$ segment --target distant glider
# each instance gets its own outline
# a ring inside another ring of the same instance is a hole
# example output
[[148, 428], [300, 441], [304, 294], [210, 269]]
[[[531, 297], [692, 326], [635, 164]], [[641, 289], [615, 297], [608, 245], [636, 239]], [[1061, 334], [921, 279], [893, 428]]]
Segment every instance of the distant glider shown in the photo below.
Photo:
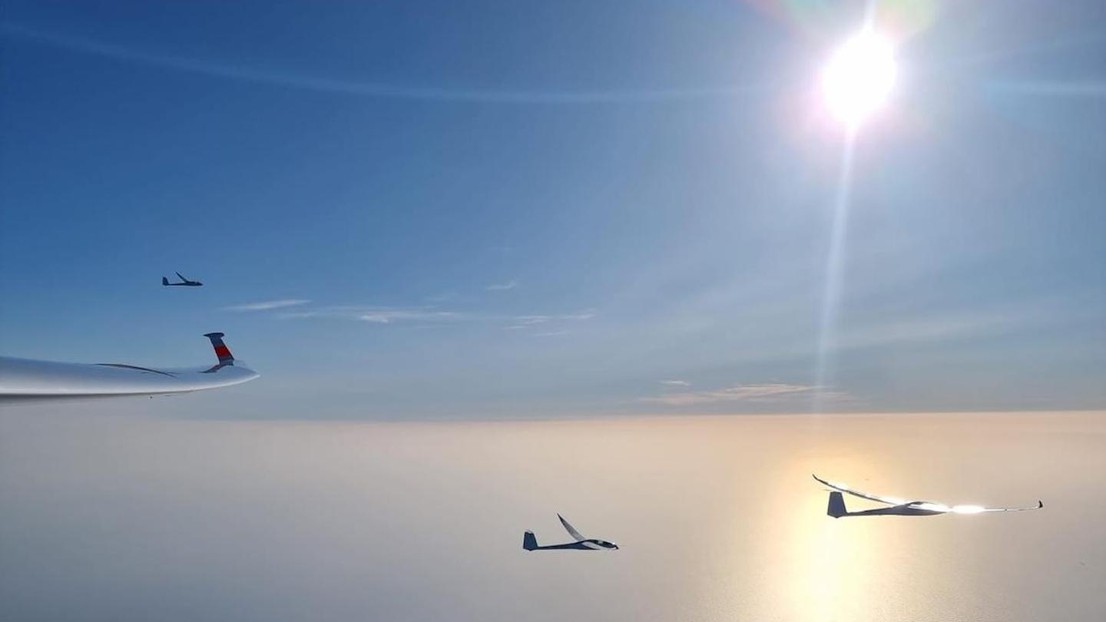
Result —
[[225, 387], [249, 381], [260, 376], [255, 371], [236, 364], [234, 357], [223, 341], [223, 332], [205, 334], [210, 340], [218, 360], [214, 366], [191, 369], [156, 369], [117, 363], [83, 364], [42, 361], [4, 357], [0, 357], [0, 403], [34, 400], [50, 400], [74, 398], [157, 395], [190, 392]]
[[190, 280], [185, 277], [178, 272], [174, 273], [181, 279], [182, 282], [172, 283], [165, 277], [163, 277], [162, 282], [163, 286], [176, 286], [195, 287], [199, 287], [204, 284], [202, 282]]
[[[831, 490], [826, 514], [834, 518], [860, 516], [894, 515], [909, 516], [928, 516], [942, 514], [975, 514], [991, 512], [1012, 512], [1034, 510], [1043, 508], [1043, 502], [1039, 500], [1036, 506], [1020, 508], [988, 508], [976, 505], [959, 505], [953, 506], [927, 501], [908, 501], [897, 498], [876, 496], [851, 489], [843, 484], [831, 483], [812, 474], [813, 478]], [[886, 504], [891, 507], [886, 507], [852, 512], [847, 510], [842, 493], [848, 494], [874, 502]]]
[[558, 514], [560, 521], [566, 530], [577, 541], [569, 543], [554, 545], [539, 546], [533, 531], [524, 532], [523, 547], [526, 551], [542, 550], [618, 550], [619, 546], [609, 541], [594, 539], [589, 539], [580, 534], [574, 527]]

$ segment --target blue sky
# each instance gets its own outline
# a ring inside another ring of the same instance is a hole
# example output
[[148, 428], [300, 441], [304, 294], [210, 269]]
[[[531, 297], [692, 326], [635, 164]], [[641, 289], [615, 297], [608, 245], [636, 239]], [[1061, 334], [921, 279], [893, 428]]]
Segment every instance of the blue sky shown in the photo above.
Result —
[[[860, 22], [861, 3], [738, 2], [208, 3], [14, 3], [3, 12], [0, 117], [0, 333], [5, 354], [39, 358], [171, 365], [204, 362], [210, 355], [201, 333], [223, 329], [234, 351], [264, 374], [261, 380], [227, 392], [242, 416], [372, 418], [566, 416], [645, 412], [809, 411], [813, 389], [842, 136], [824, 123], [812, 94], [821, 61]], [[857, 146], [825, 408], [876, 411], [1100, 408], [1106, 405], [1106, 145], [1105, 9], [1097, 2], [936, 3], [882, 2], [876, 11], [899, 29], [900, 78], [893, 101]], [[176, 270], [206, 283], [202, 289], [162, 289], [158, 280]], [[243, 310], [242, 304], [288, 302], [281, 308]]]

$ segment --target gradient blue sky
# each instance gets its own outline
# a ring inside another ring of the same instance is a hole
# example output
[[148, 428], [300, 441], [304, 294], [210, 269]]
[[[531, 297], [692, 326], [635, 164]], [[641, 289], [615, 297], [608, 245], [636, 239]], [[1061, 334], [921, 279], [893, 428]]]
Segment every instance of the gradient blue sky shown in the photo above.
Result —
[[[14, 0], [4, 4], [0, 64], [0, 335], [5, 355], [65, 360], [197, 365], [211, 357], [201, 333], [223, 329], [233, 350], [264, 374], [262, 380], [225, 392], [237, 416], [373, 418], [571, 416], [609, 413], [806, 411], [810, 408], [842, 138], [823, 117], [814, 95], [817, 72], [829, 49], [860, 23], [862, 2], [703, 2], [45, 3]], [[912, 2], [879, 2], [877, 12], [901, 39], [899, 84], [890, 108], [862, 133], [857, 148], [827, 409], [876, 411], [1103, 408], [1106, 402], [1106, 9], [1101, 2]], [[159, 279], [175, 270], [206, 282], [202, 289], [162, 289]], [[283, 308], [245, 310], [241, 305], [285, 300]]]

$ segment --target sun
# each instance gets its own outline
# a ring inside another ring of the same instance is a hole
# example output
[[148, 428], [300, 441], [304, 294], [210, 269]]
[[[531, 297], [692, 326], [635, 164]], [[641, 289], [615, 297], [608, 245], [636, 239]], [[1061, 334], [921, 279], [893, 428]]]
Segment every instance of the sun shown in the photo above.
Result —
[[891, 93], [896, 79], [897, 69], [893, 48], [890, 41], [869, 29], [865, 29], [848, 40], [833, 53], [822, 72], [822, 92], [825, 104], [833, 117], [851, 130], [855, 130], [885, 104]]

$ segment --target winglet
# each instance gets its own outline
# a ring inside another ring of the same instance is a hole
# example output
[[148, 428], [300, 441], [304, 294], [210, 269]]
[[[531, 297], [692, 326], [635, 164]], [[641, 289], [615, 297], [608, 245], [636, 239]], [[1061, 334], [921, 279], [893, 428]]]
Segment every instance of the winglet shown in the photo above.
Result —
[[224, 333], [220, 332], [206, 333], [204, 336], [210, 339], [212, 345], [220, 365], [233, 365], [234, 361], [234, 357], [229, 349], [223, 341]]

